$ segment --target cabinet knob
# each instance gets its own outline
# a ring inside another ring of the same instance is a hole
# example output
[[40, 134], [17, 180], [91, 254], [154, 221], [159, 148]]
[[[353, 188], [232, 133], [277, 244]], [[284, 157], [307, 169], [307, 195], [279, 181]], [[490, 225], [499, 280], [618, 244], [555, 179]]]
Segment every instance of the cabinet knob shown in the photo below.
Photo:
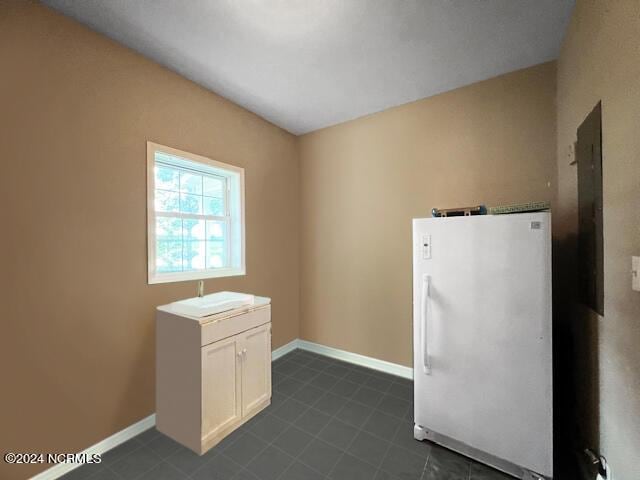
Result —
[[243, 353], [244, 352], [240, 351], [238, 353], [237, 351], [237, 355], [240, 359], [242, 357]]

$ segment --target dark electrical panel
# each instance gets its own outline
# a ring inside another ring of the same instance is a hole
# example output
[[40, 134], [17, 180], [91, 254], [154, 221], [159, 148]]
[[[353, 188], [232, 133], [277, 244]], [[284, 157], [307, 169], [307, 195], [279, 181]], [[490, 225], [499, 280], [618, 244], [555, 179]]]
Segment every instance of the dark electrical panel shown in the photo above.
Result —
[[576, 156], [578, 169], [578, 206], [579, 224], [578, 245], [579, 293], [581, 302], [601, 315], [604, 315], [603, 248], [603, 184], [602, 161], [602, 136], [601, 105], [599, 102], [577, 130]]

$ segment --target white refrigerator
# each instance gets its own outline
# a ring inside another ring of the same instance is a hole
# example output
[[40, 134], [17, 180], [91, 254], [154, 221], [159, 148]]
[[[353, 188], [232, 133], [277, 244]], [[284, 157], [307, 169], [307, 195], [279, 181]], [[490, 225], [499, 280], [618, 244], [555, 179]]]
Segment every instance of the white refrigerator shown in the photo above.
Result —
[[536, 479], [553, 478], [552, 413], [552, 346], [551, 231], [550, 213], [542, 213], [413, 219], [413, 296], [415, 439], [433, 441], [519, 478]]

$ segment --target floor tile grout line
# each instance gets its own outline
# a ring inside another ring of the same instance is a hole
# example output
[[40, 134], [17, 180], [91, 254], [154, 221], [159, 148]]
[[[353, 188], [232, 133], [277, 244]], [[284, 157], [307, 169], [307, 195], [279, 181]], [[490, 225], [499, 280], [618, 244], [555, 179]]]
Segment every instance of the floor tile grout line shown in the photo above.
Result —
[[[150, 468], [136, 477], [135, 478], [134, 480], [140, 479], [141, 478], [159, 465], [163, 464], [161, 463], [166, 463], [172, 466], [169, 462], [166, 462], [165, 458], [161, 457], [158, 453], [154, 451], [153, 453], [160, 459], [160, 462], [154, 465]], [[182, 473], [179, 469], [178, 471]]]
[[[242, 434], [240, 435], [222, 450], [218, 452], [211, 458], [207, 460], [204, 464], [200, 466], [192, 473], [186, 476], [191, 479], [197, 472], [203, 469], [208, 465], [212, 463], [218, 456], [223, 456], [234, 464], [240, 466], [241, 471], [244, 467], [232, 458], [227, 455], [223, 455], [225, 450], [230, 447], [234, 444], [242, 437], [247, 433], [245, 432], [241, 432]], [[216, 448], [222, 441], [221, 441], [212, 448]], [[242, 429], [245, 424], [244, 424], [237, 428]], [[229, 434], [235, 433], [234, 431]]]
[[[329, 421], [318, 431], [315, 435], [305, 431], [304, 432], [310, 435], [313, 439], [322, 441], [335, 448], [339, 448], [334, 445], [330, 443], [319, 437], [319, 436], [325, 429], [328, 425], [332, 419], [336, 418], [336, 420], [340, 420], [334, 416], [338, 413], [331, 415], [318, 409], [314, 409], [313, 404], [308, 406], [307, 410], [302, 414], [297, 417], [297, 419], [301, 418], [307, 411], [313, 409], [330, 417]], [[303, 453], [305, 453], [313, 441], [312, 439], [306, 447], [302, 449], [300, 453], [295, 457], [294, 456], [294, 461], [298, 461], [312, 470], [320, 474], [325, 478], [328, 477], [321, 472], [310, 465], [307, 464], [300, 460], [299, 460]], [[300, 429], [294, 423], [286, 420], [282, 419], [276, 416], [274, 417], [279, 419], [287, 423], [291, 426]], [[291, 465], [280, 474], [276, 479], [277, 480], [291, 467]], [[314, 402], [314, 404], [318, 402], [321, 397]], [[274, 447], [280, 449], [278, 450], [284, 451], [278, 447], [274, 445]], [[288, 397], [291, 398], [293, 397]]]
[[[166, 463], [173, 468], [183, 475], [187, 478], [190, 478], [190, 474], [187, 472], [186, 472], [179, 467], [173, 464], [165, 459], [163, 459], [163, 462]], [[217, 456], [217, 455], [218, 454], [214, 455]]]
[[[393, 441], [390, 441], [388, 446], [383, 456], [379, 466], [377, 468], [376, 472], [376, 476], [380, 471], [384, 471], [386, 472], [382, 467], [387, 456], [393, 445]], [[394, 439], [396, 438], [395, 437], [398, 433], [400, 426], [397, 426], [392, 437]], [[395, 475], [392, 476], [396, 477]]]
[[[388, 391], [381, 391], [380, 389], [376, 389], [366, 384], [366, 382], [358, 384], [358, 389], [349, 397], [342, 397], [348, 399], [349, 401], [353, 401], [361, 405], [371, 408], [372, 411], [362, 423], [362, 426], [359, 427], [349, 424], [357, 429], [356, 433], [347, 447], [343, 449], [343, 452], [338, 460], [327, 476], [330, 477], [335, 468], [345, 454], [350, 454], [348, 451], [353, 444], [360, 433], [366, 433], [371, 435], [371, 433], [367, 432], [363, 427], [376, 411], [380, 411], [377, 407], [382, 403], [384, 396], [388, 394]], [[364, 388], [368, 388], [383, 394], [383, 395], [375, 406], [367, 405], [354, 399], [355, 395]], [[383, 459], [378, 467], [377, 466], [359, 457], [354, 457], [361, 461], [376, 468], [376, 473], [382, 469], [382, 465], [388, 453], [393, 445], [393, 441], [389, 441], [387, 448], [383, 456]], [[428, 455], [424, 462], [422, 473], [424, 473], [428, 459]], [[400, 427], [398, 426], [394, 432], [393, 439], [397, 434]], [[402, 421], [406, 420], [404, 417], [396, 417], [392, 415], [390, 416], [398, 418]], [[344, 406], [332, 416], [335, 417], [344, 407]], [[371, 379], [373, 375], [364, 373]], [[403, 399], [397, 396], [391, 394], [392, 397]], [[376, 434], [375, 437], [380, 438]], [[336, 419], [341, 421], [339, 418]], [[389, 386], [387, 390], [391, 387]]]
[[[328, 357], [318, 354], [317, 353], [318, 357], [327, 358], [330, 360], [320, 360], [323, 362], [329, 364], [320, 371], [323, 371], [332, 365], [336, 365], [341, 366], [348, 369], [352, 371], [357, 371], [361, 369], [365, 369], [368, 367], [363, 367], [359, 365], [332, 358], [333, 357]], [[307, 363], [299, 366], [302, 367], [315, 368], [313, 367], [309, 367]], [[285, 363], [294, 361], [292, 359], [287, 361], [283, 363]], [[371, 374], [366, 373], [370, 376]]]
[[[301, 455], [305, 452], [309, 445], [303, 449], [298, 456], [294, 457], [290, 454], [277, 446], [273, 444], [288, 428], [292, 426], [299, 429], [294, 423], [287, 420], [281, 418], [271, 413], [266, 413], [266, 415], [269, 415], [284, 422], [288, 424], [288, 427], [279, 434], [261, 450], [253, 457], [247, 461], [247, 465], [251, 463], [255, 459], [270, 446], [272, 446], [282, 452], [289, 456], [294, 458], [294, 461], [297, 461]], [[317, 432], [316, 436], [305, 431], [307, 433], [314, 439], [320, 440], [324, 442], [323, 439], [319, 438], [319, 434], [326, 428], [329, 422], [328, 422]], [[235, 460], [224, 453], [226, 451], [222, 450], [219, 454], [224, 456], [235, 463], [239, 465]], [[308, 408], [296, 418], [298, 419], [305, 413], [313, 407], [313, 405], [304, 405]], [[322, 475], [323, 473], [308, 465], [303, 462], [299, 462], [301, 463]], [[316, 410], [329, 416], [331, 419], [335, 418], [335, 414], [331, 415], [316, 409]], [[263, 441], [265, 440], [248, 431], [244, 434], [250, 434]], [[291, 397], [284, 394], [280, 394], [288, 399], [297, 400]], [[228, 448], [239, 440], [239, 437], [227, 447]], [[252, 473], [250, 470], [246, 469], [245, 465], [240, 468], [244, 469]], [[279, 475], [283, 475], [286, 470]], [[324, 443], [332, 445], [327, 442]], [[318, 399], [315, 403], [320, 400]], [[298, 403], [303, 403], [302, 401]]]
[[[393, 384], [406, 385], [407, 382], [412, 382], [413, 380], [409, 379], [393, 374], [347, 361], [338, 359], [325, 355], [307, 351], [302, 349], [297, 349], [285, 355], [287, 356], [293, 354], [294, 358], [286, 359], [284, 356], [279, 358], [278, 360], [284, 359], [282, 363], [292, 362], [296, 357], [302, 355], [295, 352], [305, 352], [312, 355], [312, 359], [319, 359], [326, 363], [336, 363], [339, 365], [351, 370], [360, 371], [365, 370], [364, 374], [371, 376], [378, 374], [382, 375], [384, 377], [388, 377]], [[307, 364], [304, 364], [299, 367], [308, 366]], [[368, 373], [368, 371], [372, 371], [374, 373]], [[330, 360], [324, 360], [325, 358]]]
[[[314, 407], [321, 397], [317, 399], [314, 403], [309, 405], [299, 401], [292, 397], [293, 393], [294, 394], [306, 385], [310, 384], [312, 380], [321, 374], [324, 373], [331, 376], [335, 378], [339, 381], [346, 378], [348, 375], [348, 373], [340, 377], [337, 376], [325, 371], [329, 367], [331, 362], [326, 362], [329, 364], [323, 370], [319, 370], [315, 368], [308, 366], [308, 364], [301, 365], [300, 368], [296, 369], [293, 373], [305, 367], [312, 370], [316, 371], [318, 373], [305, 381], [301, 381], [293, 377], [292, 378], [292, 374], [285, 374], [279, 371], [279, 374], [297, 381], [303, 384], [303, 385], [294, 391], [291, 395], [287, 395], [281, 392], [277, 392], [283, 396], [287, 399], [293, 400], [305, 405], [307, 407], [305, 411], [300, 415], [296, 418], [299, 419], [305, 413]], [[253, 457], [247, 461], [247, 465], [253, 461], [270, 446], [272, 446], [277, 449], [291, 457], [291, 455], [278, 447], [273, 443], [284, 433], [285, 429], [272, 440], [261, 450]], [[363, 383], [358, 384], [358, 388], [351, 396], [347, 397], [341, 396], [342, 398], [346, 398], [347, 400], [354, 401], [360, 405], [364, 405], [372, 409], [372, 411], [367, 418], [364, 423], [370, 418], [377, 409], [368, 405], [363, 404], [363, 403], [353, 399], [356, 393], [365, 386]], [[240, 466], [242, 470], [246, 470], [250, 473], [253, 473], [244, 466], [239, 464], [232, 458], [225, 454], [225, 450], [230, 447], [237, 442], [240, 438], [240, 437], [233, 442], [224, 450], [220, 452], [216, 455], [224, 455], [227, 459]], [[356, 434], [352, 440], [347, 447], [343, 451], [343, 452], [331, 471], [333, 471], [333, 469], [342, 458], [346, 452], [360, 432], [368, 433], [361, 427], [354, 427], [358, 429], [357, 430]], [[270, 415], [288, 424], [288, 428], [291, 426], [298, 428], [294, 423], [283, 419], [267, 411], [266, 415]], [[322, 427], [315, 435], [310, 434], [313, 438], [318, 440], [325, 441], [319, 437], [323, 430], [327, 427], [328, 423]], [[343, 406], [342, 408], [332, 415], [329, 415], [330, 419], [329, 421], [334, 418], [337, 420], [343, 422], [338, 418], [336, 417], [337, 413], [342, 410]], [[308, 446], [302, 450], [298, 456], [294, 457], [294, 461], [298, 461], [300, 456], [307, 450]], [[301, 463], [322, 475], [322, 473], [309, 465], [304, 464], [304, 462], [299, 462]], [[257, 438], [264, 441], [265, 440], [259, 437], [249, 431], [248, 431], [243, 434], [250, 434]], [[331, 392], [331, 388], [324, 390], [323, 396]], [[282, 363], [292, 362], [296, 359], [292, 358], [293, 359], [287, 359]], [[373, 376], [373, 375], [360, 371], [362, 373], [369, 378]], [[315, 408], [313, 409], [328, 415], [327, 413]], [[346, 368], [352, 371], [357, 371], [359, 370], [354, 370], [346, 366]], [[378, 403], [379, 405], [384, 397], [383, 396]], [[380, 392], [385, 396], [386, 392]], [[205, 463], [205, 465], [214, 459], [212, 458], [210, 461]], [[203, 465], [197, 470], [204, 467]], [[333, 394], [333, 395], [340, 396], [340, 395]], [[285, 470], [280, 476], [284, 474]], [[372, 464], [365, 462], [370, 465]]]
[[[343, 450], [343, 452], [338, 459], [330, 471], [328, 475], [327, 473], [326, 475], [319, 471], [309, 465], [304, 464], [304, 462], [301, 462], [301, 463], [324, 476], [324, 478], [329, 478], [332, 471], [343, 456], [346, 451], [346, 447], [345, 449], [341, 449], [330, 443], [325, 441], [324, 439], [320, 438], [320, 434], [325, 430], [332, 419], [335, 419], [341, 422], [347, 424], [335, 416], [341, 411], [344, 406], [334, 413], [335, 414], [330, 415], [318, 409], [315, 409], [314, 406], [322, 397], [319, 397], [313, 404], [309, 405], [309, 407], [306, 411], [313, 409], [322, 413], [329, 416], [330, 418], [324, 426], [314, 435], [310, 434], [314, 439], [319, 440], [330, 445], [335, 448], [338, 448], [338, 450]], [[312, 442], [310, 442], [300, 453], [296, 459], [297, 460], [301, 457], [304, 452], [308, 449]], [[361, 431], [358, 427], [353, 427], [358, 429], [357, 430], [355, 437], [354, 435], [354, 439], [359, 435], [357, 434]], [[373, 410], [367, 418], [367, 420], [373, 414], [375, 410]], [[325, 394], [329, 392], [331, 390], [329, 389], [328, 388], [326, 392], [325, 390]], [[353, 439], [347, 447], [348, 448], [351, 444], [353, 441]], [[297, 418], [301, 418], [302, 415], [301, 415]], [[353, 426], [354, 425], [348, 424], [347, 425]], [[292, 423], [293, 427], [294, 426], [296, 425]], [[280, 475], [282, 475], [286, 472], [284, 472]]]
[[[386, 457], [391, 449], [393, 445], [393, 441], [388, 441], [388, 445], [386, 450], [382, 457], [382, 459], [379, 465], [378, 466], [372, 465], [377, 468], [376, 469], [376, 476], [378, 472], [382, 470], [382, 466]], [[400, 426], [396, 426], [396, 428], [393, 435], [392, 436], [392, 440], [397, 435], [399, 428], [402, 428]], [[367, 419], [368, 420], [370, 419], [373, 414], [377, 410], [374, 406], [372, 412]], [[378, 402], [378, 403], [382, 403], [382, 399]], [[364, 430], [361, 430], [366, 433], [368, 433]], [[365, 461], [365, 463], [369, 463], [371, 465], [370, 463]]]
[[[412, 402], [396, 395], [391, 394], [387, 392], [383, 392], [378, 389], [373, 388], [361, 383], [351, 382], [355, 384], [359, 387], [366, 386], [364, 387], [370, 388], [379, 392], [384, 394], [382, 395], [388, 395], [392, 397], [407, 403], [410, 405]], [[327, 373], [335, 378], [339, 378], [339, 380], [345, 380], [350, 381], [344, 377], [340, 378], [325, 372], [320, 371], [319, 374], [311, 378], [304, 382], [289, 376], [289, 378], [292, 378], [306, 385], [308, 384], [316, 377], [321, 373]], [[369, 406], [369, 405], [363, 403], [353, 398], [356, 392], [347, 398], [349, 398], [358, 403], [362, 405]], [[332, 393], [330, 388], [326, 393]], [[296, 392], [302, 388], [301, 386]], [[336, 394], [334, 393], [334, 395], [343, 396]], [[284, 373], [283, 375], [287, 376]], [[378, 404], [382, 402], [380, 401]], [[377, 408], [377, 406], [373, 408]]]
[[[325, 373], [332, 376], [336, 378], [342, 379], [345, 378], [348, 373], [342, 376], [338, 376], [329, 372], [326, 371], [327, 367], [321, 370], [321, 369], [316, 368], [306, 365], [301, 365], [300, 367], [293, 372], [294, 373], [305, 368], [313, 370], [319, 373]], [[275, 371], [280, 375], [282, 375], [287, 377], [296, 379], [293, 375], [292, 373], [287, 374], [288, 373], [279, 372]], [[349, 371], [353, 371], [350, 367], [346, 367]]]
[[[149, 445], [162, 436], [160, 432], [144, 441], [135, 437], [134, 449], [118, 458], [110, 465], [105, 465], [104, 470], [120, 478], [124, 477], [112, 469], [113, 466], [146, 447], [159, 461], [135, 478], [139, 479], [160, 465], [167, 464], [189, 478], [208, 465], [221, 455], [227, 460], [239, 468], [233, 478], [245, 472], [258, 479], [247, 466], [271, 446], [294, 460], [276, 478], [281, 478], [297, 462], [317, 473], [324, 478], [328, 478], [335, 473], [336, 466], [348, 454], [374, 468], [376, 476], [380, 471], [390, 473], [381, 467], [394, 445], [410, 453], [418, 455], [409, 448], [393, 442], [404, 423], [412, 421], [407, 418], [410, 409], [406, 408], [404, 415], [398, 416], [378, 407], [388, 397], [401, 401], [409, 407], [412, 403], [404, 397], [390, 393], [394, 384], [407, 387], [410, 380], [383, 372], [379, 379], [386, 380], [384, 389], [368, 385], [369, 380], [376, 378], [377, 370], [357, 365], [350, 365], [346, 362], [328, 357], [328, 361], [324, 360], [320, 354], [314, 354], [289, 374], [273, 371], [281, 378], [280, 382], [274, 383], [274, 394], [282, 398], [283, 403], [289, 400], [295, 401], [303, 407], [302, 412], [292, 420], [283, 419], [269, 411], [264, 411], [265, 417], [271, 417], [283, 423], [285, 427], [281, 432], [266, 442], [265, 446], [246, 462], [240, 464], [228, 455], [227, 450], [244, 436], [248, 434], [265, 441], [247, 428], [223, 450], [217, 452], [193, 472], [188, 474], [168, 460], [179, 450], [174, 450], [164, 457]], [[326, 475], [300, 459], [307, 450], [315, 439], [331, 445], [340, 452], [335, 463]], [[363, 432], [388, 443], [379, 466], [348, 451]], [[348, 425], [355, 430], [353, 437], [345, 447], [341, 448], [319, 437], [333, 419]], [[274, 444], [292, 427], [305, 432], [312, 439], [296, 456]], [[366, 430], [365, 426], [376, 413], [387, 415], [398, 421], [391, 441]], [[301, 429], [296, 422], [310, 411], [320, 412], [328, 417], [328, 421], [319, 429], [313, 432]], [[362, 421], [356, 423], [346, 422], [337, 416], [351, 402], [371, 410]], [[320, 399], [328, 394], [343, 399], [342, 405], [331, 415], [315, 407]], [[378, 401], [368, 404], [355, 399], [356, 395], [365, 389], [370, 389], [382, 395]], [[312, 386], [322, 392], [317, 399], [301, 400], [293, 396], [307, 386]], [[351, 395], [344, 395], [334, 392], [335, 385], [343, 380], [357, 386]], [[291, 393], [286, 394], [278, 390], [277, 385], [289, 378], [296, 382], [296, 387]], [[323, 374], [334, 379], [330, 387], [317, 387], [311, 382]], [[431, 458], [430, 451], [425, 460], [420, 478], [424, 480]], [[309, 377], [302, 379], [294, 375], [307, 367]], [[297, 355], [291, 358], [283, 357], [283, 363], [295, 363]], [[343, 368], [342, 374], [327, 371], [336, 366]], [[359, 373], [360, 379], [356, 381], [347, 377], [353, 372]], [[467, 480], [470, 478], [472, 463], [467, 462]], [[321, 360], [313, 365], [314, 360]], [[244, 428], [246, 424], [238, 428]]]
[[[132, 455], [147, 446], [151, 451], [154, 454], [160, 459], [161, 463], [166, 460], [152, 448], [148, 445], [155, 440], [160, 437], [161, 433], [159, 431], [158, 434], [153, 436], [153, 437], [145, 442], [136, 437], [132, 437], [132, 439], [126, 441], [136, 440], [140, 445], [138, 446], [130, 452], [125, 454], [113, 461], [112, 465], [105, 464], [103, 468], [113, 474], [119, 478], [124, 478], [119, 473], [112, 468], [116, 464]], [[137, 478], [141, 478], [145, 474], [156, 466], [155, 466], [144, 472]], [[93, 473], [92, 472], [91, 476], [95, 476], [100, 471], [97, 471]], [[156, 427], [152, 426], [144, 432]], [[123, 442], [121, 445], [127, 442]], [[169, 461], [168, 463], [171, 465]]]
[[[359, 384], [352, 382], [358, 386], [358, 389], [352, 394], [348, 396], [340, 395], [332, 392], [331, 388], [325, 391], [323, 395], [327, 393], [344, 398], [348, 400], [364, 406], [368, 408], [372, 408], [374, 411], [378, 411], [386, 415], [402, 420], [406, 420], [405, 415], [401, 416], [397, 416], [386, 412], [377, 408], [382, 402], [383, 398], [374, 406], [368, 405], [359, 401], [354, 398], [355, 394], [359, 391], [361, 387], [365, 387], [370, 388], [363, 384]], [[278, 392], [279, 394], [292, 399], [300, 403], [304, 403], [294, 398], [290, 395], [288, 395]], [[409, 407], [412, 403], [398, 397], [394, 397], [406, 402]], [[306, 384], [310, 383], [317, 375], [308, 380]], [[310, 405], [313, 408], [317, 401]], [[299, 391], [302, 387], [301, 387], [292, 393]], [[320, 412], [325, 413], [320, 410]]]
[[[370, 413], [362, 423], [362, 426], [358, 427], [354, 425], [347, 423], [336, 417], [336, 416], [344, 407], [344, 406], [334, 413], [335, 414], [330, 415], [318, 409], [314, 408], [314, 405], [317, 404], [321, 397], [316, 400], [313, 404], [309, 405], [305, 413], [310, 410], [313, 409], [322, 413], [329, 416], [330, 420], [316, 433], [316, 435], [310, 434], [313, 438], [324, 442], [342, 451], [340, 456], [330, 471], [326, 478], [329, 478], [331, 473], [335, 468], [339, 462], [344, 456], [353, 443], [360, 433], [364, 432], [365, 433], [371, 434], [363, 429], [364, 424], [367, 422], [376, 411], [376, 408], [369, 405], [366, 405], [353, 399], [353, 396], [361, 389], [367, 385], [361, 384], [357, 384], [358, 388], [351, 396], [345, 397], [340, 395], [334, 394], [332, 395], [338, 396], [344, 398], [348, 401], [354, 401], [359, 404], [367, 407], [372, 410]], [[343, 450], [325, 441], [324, 439], [320, 438], [320, 434], [323, 432], [330, 422], [334, 418], [339, 421], [348, 425], [356, 429], [356, 433], [351, 441]], [[310, 442], [298, 455], [295, 459], [297, 462], [302, 455], [304, 453], [305, 453], [309, 446], [313, 442]], [[308, 465], [304, 463], [304, 462], [300, 461], [304, 465], [321, 474], [323, 473]], [[295, 428], [299, 428], [293, 422], [289, 422], [283, 419], [279, 419], [288, 423]], [[360, 458], [355, 457], [367, 464], [377, 468], [376, 466]], [[331, 387], [325, 391], [323, 395], [327, 393], [331, 393]], [[305, 383], [307, 384], [313, 380], [318, 374], [310, 379]], [[280, 478], [287, 471], [285, 470], [278, 478]], [[291, 396], [286, 397], [295, 400], [297, 400]], [[299, 391], [302, 387], [301, 387], [292, 393]], [[304, 413], [296, 418], [300, 419]], [[335, 376], [334, 377], [339, 379], [344, 379], [344, 377], [340, 378]], [[382, 397], [381, 399], [378, 403], [382, 402]], [[278, 437], [284, 433], [283, 431]], [[391, 445], [390, 443], [387, 452], [390, 447]], [[274, 445], [275, 448], [279, 448], [278, 447]], [[277, 419], [278, 417], [274, 415]], [[364, 375], [371, 376], [366, 374]], [[287, 469], [291, 467], [289, 466]]]
[[[116, 477], [117, 478], [122, 478], [120, 475], [108, 466], [105, 466], [105, 470], [106, 470]], [[95, 476], [98, 472], [91, 476]]]
[[[114, 464], [119, 462], [125, 458], [129, 457], [131, 455], [149, 444], [140, 441], [141, 444], [136, 448], [132, 450], [132, 451], [125, 454], [113, 461]], [[136, 437], [131, 438], [136, 440]], [[107, 465], [104, 466], [107, 467]], [[122, 442], [125, 443], [127, 442]], [[107, 453], [109, 452], [104, 452]]]
[[[122, 475], [112, 468], [114, 465], [131, 456], [135, 453], [145, 448], [145, 447], [149, 449], [153, 455], [155, 455], [160, 461], [160, 463], [164, 461], [163, 457], [152, 448], [148, 446], [152, 440], [146, 443], [139, 440], [138, 441], [142, 444], [130, 452], [126, 454], [114, 461], [113, 466], [105, 465], [104, 467], [119, 478], [124, 479]], [[158, 464], [154, 464], [154, 465], [137, 476], [134, 480], [140, 478], [153, 468]], [[95, 472], [92, 476], [97, 474], [99, 472]]]
[[[317, 439], [335, 447], [336, 446], [324, 441], [319, 436], [329, 423], [331, 419], [335, 418], [337, 420], [346, 423], [336, 417], [337, 413], [343, 409], [341, 408], [334, 414], [330, 415], [318, 409], [314, 408], [314, 405], [323, 397], [319, 397], [314, 403], [309, 405], [299, 401], [292, 397], [293, 394], [300, 390], [303, 386], [307, 385], [315, 378], [321, 374], [324, 373], [333, 377], [339, 380], [345, 379], [346, 375], [342, 377], [336, 376], [322, 370], [318, 370], [314, 368], [310, 367], [306, 365], [302, 365], [299, 369], [306, 367], [313, 370], [318, 373], [306, 381], [301, 381], [294, 378], [290, 375], [284, 374], [280, 372], [279, 374], [297, 381], [304, 384], [289, 395], [277, 391], [278, 394], [283, 396], [286, 400], [290, 399], [302, 404], [307, 407], [303, 413], [299, 415], [296, 419], [301, 418], [303, 414], [313, 408], [315, 410], [325, 414], [329, 416], [330, 420], [314, 435], [310, 433], [305, 431], [305, 433], [309, 433], [313, 439]], [[226, 449], [221, 451], [194, 472], [188, 477], [191, 478], [199, 470], [203, 468], [207, 465], [212, 461], [219, 455], [223, 455], [227, 459], [231, 461], [235, 464], [239, 465], [241, 470], [245, 470], [252, 474], [254, 474], [243, 465], [241, 465], [232, 458], [225, 454], [225, 451], [238, 441], [241, 439], [239, 437], [225, 448]], [[284, 433], [285, 429], [272, 440], [262, 449], [254, 456], [249, 460], [245, 463], [249, 464], [253, 461], [270, 446], [272, 446], [277, 449], [291, 457], [293, 457], [289, 453], [281, 449], [277, 446], [272, 444]], [[372, 407], [363, 403], [353, 399], [353, 397], [361, 388], [365, 386], [364, 384], [358, 384], [358, 389], [349, 397], [340, 396], [345, 399], [354, 401], [360, 405], [364, 405], [372, 409], [372, 411], [367, 418], [367, 420], [377, 411], [377, 407]], [[344, 451], [343, 452], [336, 463], [330, 471], [331, 473], [337, 464], [347, 452], [346, 448], [349, 448], [357, 436], [361, 432], [369, 433], [361, 427], [355, 427], [357, 430], [356, 435], [345, 449], [340, 449]], [[293, 426], [297, 428], [295, 424], [279, 417], [270, 412], [265, 412], [265, 415], [269, 415], [274, 417], [288, 424], [288, 427]], [[298, 456], [294, 457], [294, 461], [298, 461], [300, 456], [306, 451], [311, 442], [302, 450]], [[245, 431], [242, 436], [250, 434], [259, 439], [263, 441], [265, 440], [261, 438], [249, 431]], [[308, 465], [301, 461], [301, 463], [310, 468], [314, 471], [322, 475], [323, 473]], [[322, 396], [326, 395], [326, 393], [330, 393], [330, 388], [325, 390]], [[293, 361], [293, 359], [287, 359], [282, 363]], [[371, 377], [372, 375], [362, 372], [365, 376]], [[278, 478], [283, 475], [289, 467], [277, 477]], [[397, 417], [390, 415], [401, 420], [405, 419], [402, 417]], [[378, 403], [379, 405], [384, 397], [383, 396]], [[370, 462], [364, 462], [366, 463], [373, 466]], [[386, 392], [379, 392], [384, 394], [385, 396]], [[341, 396], [335, 394], [332, 395]], [[329, 475], [326, 476], [328, 479]], [[353, 425], [348, 424], [348, 425], [353, 426]], [[244, 425], [240, 427], [241, 429]], [[389, 445], [388, 449], [391, 447]]]
[[[349, 380], [345, 376], [341, 377], [338, 377], [328, 372], [324, 371], [320, 371], [313, 369], [319, 373], [311, 378], [305, 381], [300, 380], [294, 377], [290, 374], [279, 373], [279, 374], [297, 381], [304, 384], [309, 384], [313, 378], [319, 374], [324, 373], [340, 380], [344, 380], [356, 384], [360, 386], [365, 386], [389, 396], [396, 398], [405, 402], [411, 403], [411, 401], [406, 399], [407, 398], [388, 392], [391, 386], [387, 387], [387, 390], [383, 391], [377, 388], [370, 386], [365, 383], [360, 383]], [[370, 378], [375, 376], [368, 374], [370, 375], [365, 374]], [[282, 382], [281, 381], [274, 384], [276, 385]]]
[[[344, 457], [355, 440], [358, 436], [363, 430], [359, 428], [351, 441], [344, 450], [343, 452], [327, 475], [328, 478], [331, 478], [332, 473], [340, 462]], [[369, 420], [375, 411], [373, 407], [371, 412], [368, 416], [363, 425]], [[362, 385], [354, 392], [353, 397], [363, 386]], [[370, 465], [372, 465], [368, 462], [364, 462]], [[361, 460], [363, 459], [358, 459]]]
[[145, 472], [144, 474], [136, 478], [140, 478], [145, 475], [153, 469], [159, 465], [163, 464], [163, 463], [168, 465], [184, 476], [189, 477], [189, 473], [185, 472], [178, 467], [172, 464], [165, 459], [167, 458], [162, 458], [160, 463], [156, 465], [151, 469]]
[[427, 469], [428, 466], [431, 459], [432, 453], [432, 448], [430, 448], [423, 469], [420, 479], [420, 480], [424, 480], [426, 475]]

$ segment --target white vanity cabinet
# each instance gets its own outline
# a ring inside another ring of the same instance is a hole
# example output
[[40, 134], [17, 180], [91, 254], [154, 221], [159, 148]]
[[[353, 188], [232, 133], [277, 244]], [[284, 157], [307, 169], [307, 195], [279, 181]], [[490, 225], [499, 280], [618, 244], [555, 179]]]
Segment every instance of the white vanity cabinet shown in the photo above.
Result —
[[207, 317], [197, 318], [173, 313], [170, 305], [158, 307], [156, 337], [156, 425], [158, 430], [200, 454], [204, 453], [245, 422], [270, 404], [271, 396], [271, 321], [270, 299], [256, 296], [254, 304]]

